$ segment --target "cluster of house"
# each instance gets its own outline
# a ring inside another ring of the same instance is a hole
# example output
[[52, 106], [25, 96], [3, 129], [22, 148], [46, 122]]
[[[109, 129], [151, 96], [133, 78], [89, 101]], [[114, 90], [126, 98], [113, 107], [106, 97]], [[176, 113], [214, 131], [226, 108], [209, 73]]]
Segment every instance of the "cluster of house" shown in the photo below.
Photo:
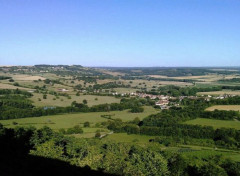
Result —
[[144, 93], [131, 93], [131, 95], [137, 96], [141, 98], [149, 98], [155, 100], [156, 99], [163, 100], [167, 100], [171, 98], [170, 96], [164, 95], [155, 95]]
[[170, 101], [168, 100], [173, 98], [175, 97], [171, 97], [167, 95], [155, 95], [143, 93], [131, 93], [131, 95], [137, 96], [141, 98], [149, 98], [153, 100], [159, 100], [157, 101], [156, 101], [155, 105], [158, 106], [160, 106], [161, 109], [169, 109], [170, 106], [169, 105]]
[[[210, 101], [212, 99], [210, 98], [215, 99], [223, 99], [236, 96], [237, 95], [231, 94], [233, 95], [229, 94], [222, 94], [224, 95], [215, 96], [207, 95], [205, 98], [206, 101]], [[202, 97], [206, 95], [201, 95]]]
[[111, 94], [115, 96], [116, 95], [120, 95], [124, 97], [125, 96], [131, 95], [128, 93], [122, 93], [114, 92]]

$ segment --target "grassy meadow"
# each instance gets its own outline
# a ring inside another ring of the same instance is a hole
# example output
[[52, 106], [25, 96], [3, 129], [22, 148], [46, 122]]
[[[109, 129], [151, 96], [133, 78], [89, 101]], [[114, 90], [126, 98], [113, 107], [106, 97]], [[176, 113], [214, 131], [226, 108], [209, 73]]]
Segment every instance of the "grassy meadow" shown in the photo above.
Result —
[[240, 105], [215, 105], [213, 106], [212, 106], [206, 109], [208, 111], [213, 111], [217, 109], [218, 110], [225, 110], [229, 111], [230, 110], [236, 111], [240, 111]]
[[231, 95], [240, 95], [240, 91], [236, 91], [226, 90], [222, 90], [224, 91], [219, 91], [205, 92], [198, 92], [197, 95], [217, 95], [215, 96], [220, 95], [228, 94]]
[[[47, 116], [38, 117], [24, 118], [19, 119], [1, 120], [0, 121], [5, 127], [12, 128], [18, 126], [27, 126], [31, 125], [37, 127], [35, 128], [40, 128], [44, 126], [48, 126], [55, 130], [62, 128], [66, 129], [78, 125], [82, 126], [84, 122], [88, 121], [92, 127], [97, 123], [102, 122], [108, 120], [106, 118], [102, 118], [101, 115], [112, 115], [112, 118], [119, 118], [123, 120], [124, 121], [128, 121], [132, 120], [137, 117], [141, 119], [151, 114], [157, 113], [158, 111], [151, 107], [144, 107], [144, 112], [140, 113], [132, 113], [128, 111], [130, 110], [121, 111], [101, 112], [79, 113], [66, 114]], [[13, 121], [18, 123], [18, 125], [13, 125]]]
[[[75, 101], [79, 103], [82, 103], [83, 100], [86, 99], [88, 103], [88, 106], [90, 106], [107, 103], [119, 103], [120, 101], [120, 99], [114, 97], [106, 96], [85, 95], [75, 96], [77, 95], [71, 95], [71, 99], [70, 99], [67, 97], [63, 96], [59, 96], [59, 98], [57, 98], [53, 95], [47, 94], [47, 99], [43, 99], [43, 94], [35, 93], [33, 93], [34, 96], [29, 99], [35, 103], [33, 103], [34, 105], [39, 107], [44, 106], [59, 106], [63, 107], [70, 106], [73, 101]], [[42, 100], [40, 101], [39, 102], [39, 97]]]
[[208, 119], [202, 118], [199, 118], [195, 119], [184, 122], [186, 124], [194, 125], [211, 126], [216, 129], [219, 128], [224, 128], [222, 127], [229, 128], [234, 128], [240, 130], [240, 121], [234, 121], [220, 120]]
[[125, 133], [114, 133], [110, 135], [109, 135], [104, 139], [109, 140], [113, 140], [117, 142], [132, 143], [137, 143], [144, 144], [149, 142], [149, 139], [152, 139], [156, 137], [154, 136], [149, 136], [143, 135], [131, 134], [129, 135]]

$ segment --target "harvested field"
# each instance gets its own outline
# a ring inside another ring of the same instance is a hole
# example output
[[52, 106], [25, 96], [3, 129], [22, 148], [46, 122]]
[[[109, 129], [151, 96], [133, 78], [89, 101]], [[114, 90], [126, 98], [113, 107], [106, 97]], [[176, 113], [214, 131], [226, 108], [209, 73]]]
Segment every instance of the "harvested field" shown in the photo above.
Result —
[[28, 90], [33, 90], [28, 88], [18, 87], [13, 85], [0, 83], [0, 89], [15, 89]]
[[215, 109], [220, 110], [227, 110], [240, 111], [240, 105], [214, 105], [216, 106], [212, 106], [206, 109], [208, 111], [214, 111]]
[[222, 90], [224, 91], [219, 91], [205, 92], [198, 92], [197, 95], [222, 95], [226, 94], [231, 95], [240, 95], [240, 91], [236, 91], [226, 90]]

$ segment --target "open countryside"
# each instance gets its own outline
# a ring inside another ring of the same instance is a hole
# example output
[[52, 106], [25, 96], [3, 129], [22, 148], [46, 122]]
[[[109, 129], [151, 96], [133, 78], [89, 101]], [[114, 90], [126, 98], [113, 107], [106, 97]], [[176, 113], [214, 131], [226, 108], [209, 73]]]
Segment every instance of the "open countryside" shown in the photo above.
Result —
[[9, 1], [0, 1], [0, 176], [240, 176], [240, 41], [240, 0], [196, 0], [180, 1], [158, 0], [124, 0], [118, 1], [114, 0], [76, 0], [26, 1], [13, 0]]

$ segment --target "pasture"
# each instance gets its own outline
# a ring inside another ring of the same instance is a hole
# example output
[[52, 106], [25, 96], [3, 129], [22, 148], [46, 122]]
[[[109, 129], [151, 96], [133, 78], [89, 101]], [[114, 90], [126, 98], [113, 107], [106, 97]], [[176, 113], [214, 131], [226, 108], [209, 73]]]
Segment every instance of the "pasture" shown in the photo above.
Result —
[[[154, 86], [156, 87], [170, 85], [183, 86], [191, 86], [194, 84], [186, 82], [172, 81], [165, 81], [153, 80], [149, 80], [135, 79], [137, 80], [120, 80], [126, 85], [131, 85], [131, 87], [138, 88], [148, 88], [146, 89], [151, 90], [153, 87]], [[131, 81], [131, 83], [129, 82]]]
[[230, 95], [240, 95], [240, 91], [236, 91], [226, 90], [221, 90], [223, 91], [219, 91], [205, 92], [198, 92], [197, 95], [216, 95], [214, 96], [227, 94]]
[[[4, 120], [0, 120], [0, 123], [4, 125], [5, 127], [9, 128], [13, 128], [17, 126], [29, 126], [29, 125], [37, 127], [35, 128], [40, 128], [44, 126], [48, 126], [53, 129], [56, 130], [63, 128], [65, 129], [70, 128], [76, 125], [78, 125], [82, 126], [84, 122], [88, 121], [89, 122], [91, 127], [95, 126], [96, 123], [107, 121], [109, 119], [103, 118], [102, 119], [101, 115], [112, 115], [113, 120], [114, 119], [119, 118], [123, 120], [124, 121], [128, 121], [132, 120], [137, 117], [141, 119], [150, 115], [159, 112], [154, 109], [155, 108], [149, 107], [144, 107], [145, 111], [142, 113], [133, 113], [129, 112], [129, 110], [122, 111], [100, 112], [78, 113], [56, 115], [37, 117], [26, 118], [16, 119]], [[18, 123], [18, 125], [13, 125], [13, 121], [14, 122]]]
[[81, 134], [73, 134], [69, 136], [73, 136], [77, 138], [91, 138], [95, 137], [96, 132], [99, 131], [100, 131], [101, 136], [102, 135], [105, 135], [109, 133], [110, 131], [108, 129], [104, 128], [94, 128], [90, 127], [92, 128], [81, 128], [83, 129], [83, 133]]
[[0, 89], [15, 89], [26, 90], [27, 91], [32, 90], [32, 89], [21, 87], [15, 86], [10, 84], [0, 83]]
[[214, 129], [226, 127], [224, 128], [234, 128], [240, 130], [240, 121], [236, 121], [220, 120], [208, 119], [202, 118], [199, 118], [195, 119], [184, 122], [184, 124], [197, 125], [208, 126], [212, 126]]
[[135, 92], [139, 89], [127, 88], [114, 88], [113, 90], [120, 94], [125, 93], [130, 93]]
[[218, 110], [227, 110], [227, 111], [231, 110], [236, 111], [240, 111], [240, 105], [215, 105], [213, 106], [212, 106], [206, 109], [206, 111], [213, 111], [217, 109]]
[[[75, 101], [79, 103], [82, 103], [83, 100], [86, 99], [88, 103], [87, 102], [88, 106], [99, 105], [97, 104], [114, 103], [119, 103], [120, 101], [120, 99], [114, 97], [108, 96], [103, 96], [87, 95], [83, 95], [81, 94], [80, 96], [72, 95], [70, 100], [68, 97], [63, 96], [59, 96], [59, 98], [56, 98], [56, 96], [48, 94], [47, 95], [47, 99], [43, 99], [43, 94], [35, 93], [33, 93], [34, 96], [29, 99], [34, 102], [33, 104], [38, 107], [47, 106], [59, 106], [63, 107], [70, 106], [73, 101]], [[40, 101], [39, 102], [39, 97], [42, 100]]]
[[156, 137], [154, 136], [148, 136], [144, 135], [130, 134], [129, 135], [126, 133], [114, 133], [110, 135], [106, 135], [108, 136], [103, 140], [112, 140], [117, 142], [136, 143], [140, 143], [145, 144], [149, 142], [149, 139], [152, 139]]
[[216, 155], [220, 155], [224, 157], [225, 158], [230, 158], [235, 161], [240, 161], [240, 152], [238, 151], [230, 150], [226, 149], [222, 149], [207, 147], [196, 146], [188, 145], [184, 145], [182, 149], [191, 149], [189, 150], [182, 150], [182, 155], [185, 156], [195, 158], [205, 158]]

